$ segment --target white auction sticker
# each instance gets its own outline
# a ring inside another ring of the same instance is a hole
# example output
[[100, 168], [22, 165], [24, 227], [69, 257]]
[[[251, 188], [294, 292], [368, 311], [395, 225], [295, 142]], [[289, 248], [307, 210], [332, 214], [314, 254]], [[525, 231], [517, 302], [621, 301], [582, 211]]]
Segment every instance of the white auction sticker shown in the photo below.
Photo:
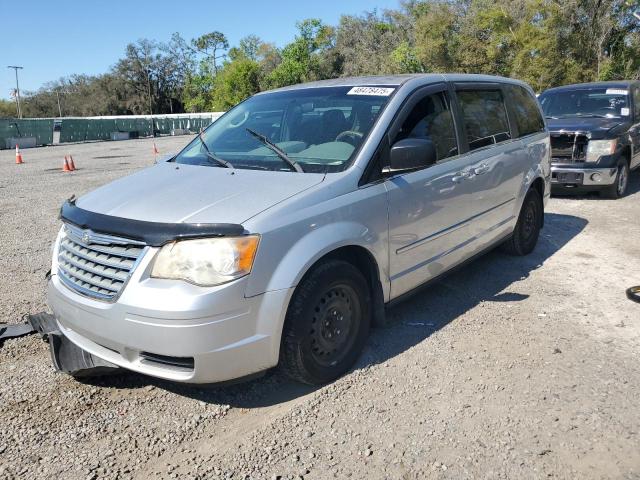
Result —
[[606, 94], [609, 95], [628, 95], [628, 90], [611, 88], [606, 90]]
[[629, 116], [630, 114], [630, 109], [628, 108], [621, 108], [621, 116]]
[[392, 94], [395, 88], [378, 87], [364, 86], [358, 86], [350, 89], [347, 93], [347, 95], [357, 95], [380, 96], [388, 96]]

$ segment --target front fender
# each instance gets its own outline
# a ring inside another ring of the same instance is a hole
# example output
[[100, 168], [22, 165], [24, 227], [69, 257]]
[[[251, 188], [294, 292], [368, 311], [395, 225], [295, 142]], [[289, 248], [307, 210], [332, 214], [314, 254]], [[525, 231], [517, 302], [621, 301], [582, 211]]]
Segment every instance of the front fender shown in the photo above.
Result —
[[[251, 274], [252, 278], [247, 289], [247, 296], [258, 294], [264, 291], [272, 291], [286, 289], [297, 286], [304, 275], [317, 261], [332, 251], [345, 246], [358, 246], [367, 250], [376, 260], [379, 269], [378, 273], [383, 285], [383, 292], [387, 299], [388, 287], [387, 276], [382, 270], [380, 259], [384, 252], [381, 248], [386, 240], [381, 238], [368, 227], [360, 223], [352, 221], [343, 221], [319, 226], [313, 224], [309, 225], [308, 229], [294, 244], [287, 248], [283, 255], [279, 258], [264, 259], [258, 269], [265, 272], [272, 271], [270, 276], [256, 272]], [[265, 250], [269, 251], [279, 242], [277, 236], [272, 239], [264, 238]], [[291, 234], [289, 238], [296, 236]]]

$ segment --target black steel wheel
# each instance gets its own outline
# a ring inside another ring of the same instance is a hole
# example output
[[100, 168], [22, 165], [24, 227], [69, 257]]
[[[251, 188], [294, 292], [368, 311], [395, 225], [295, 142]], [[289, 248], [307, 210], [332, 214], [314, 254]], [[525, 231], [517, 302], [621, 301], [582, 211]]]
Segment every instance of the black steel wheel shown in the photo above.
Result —
[[531, 188], [526, 195], [512, 236], [503, 244], [503, 248], [507, 253], [518, 256], [523, 256], [532, 252], [537, 243], [542, 225], [544, 212], [542, 200], [539, 192], [535, 189]]
[[345, 373], [355, 362], [363, 347], [369, 330], [371, 311], [371, 295], [367, 282], [359, 270], [350, 263], [340, 260], [331, 260], [317, 266], [303, 278], [295, 291], [286, 316], [281, 347], [280, 364], [285, 373], [293, 379], [310, 384], [322, 384], [331, 381]]

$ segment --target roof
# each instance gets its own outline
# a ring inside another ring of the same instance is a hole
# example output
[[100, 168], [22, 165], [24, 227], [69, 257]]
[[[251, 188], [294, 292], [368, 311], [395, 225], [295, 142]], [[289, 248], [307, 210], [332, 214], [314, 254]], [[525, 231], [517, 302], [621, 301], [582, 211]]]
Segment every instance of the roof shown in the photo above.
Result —
[[270, 91], [281, 91], [305, 88], [315, 88], [341, 86], [369, 86], [373, 85], [382, 86], [398, 86], [411, 79], [423, 77], [433, 77], [433, 81], [442, 81], [442, 75], [434, 74], [403, 74], [401, 75], [368, 76], [356, 77], [342, 77], [331, 79], [302, 83], [283, 87]]
[[573, 84], [556, 87], [545, 90], [543, 93], [550, 92], [554, 92], [561, 91], [582, 89], [597, 88], [628, 88], [633, 85], [640, 85], [640, 81], [636, 80], [620, 80], [616, 81], [607, 81]]
[[524, 85], [524, 83], [513, 79], [502, 77], [486, 75], [466, 74], [451, 74], [430, 73], [426, 74], [408, 74], [352, 77], [341, 77], [333, 79], [323, 80], [292, 85], [268, 91], [268, 92], [285, 91], [299, 89], [328, 87], [343, 86], [384, 86], [397, 87], [411, 80], [420, 80], [425, 84], [445, 81], [465, 81], [494, 82], [498, 81], [503, 82]]

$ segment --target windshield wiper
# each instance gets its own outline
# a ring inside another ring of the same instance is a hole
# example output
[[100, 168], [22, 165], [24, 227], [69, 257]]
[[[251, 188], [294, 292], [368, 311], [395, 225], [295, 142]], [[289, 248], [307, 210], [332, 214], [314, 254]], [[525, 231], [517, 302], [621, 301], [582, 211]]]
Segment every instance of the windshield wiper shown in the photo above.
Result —
[[259, 140], [267, 147], [275, 153], [284, 161], [295, 171], [299, 173], [303, 173], [304, 171], [300, 165], [292, 159], [288, 157], [286, 153], [264, 135], [253, 130], [249, 128], [245, 128], [247, 132]]
[[206, 144], [202, 137], [202, 133], [201, 133], [196, 137], [198, 137], [202, 145], [205, 149], [205, 152], [208, 158], [212, 159], [220, 165], [224, 167], [234, 169], [233, 165], [229, 162], [223, 159], [218, 157], [210, 151], [210, 150]]

